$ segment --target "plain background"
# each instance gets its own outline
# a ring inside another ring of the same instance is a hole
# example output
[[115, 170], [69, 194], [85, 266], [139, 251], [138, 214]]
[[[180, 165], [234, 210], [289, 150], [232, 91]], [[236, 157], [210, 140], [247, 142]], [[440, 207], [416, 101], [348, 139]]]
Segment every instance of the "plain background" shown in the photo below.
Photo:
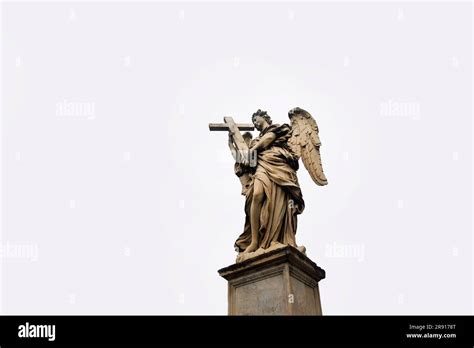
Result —
[[[2, 138], [1, 313], [12, 314], [227, 314], [226, 282], [218, 276], [217, 270], [234, 262], [233, 242], [242, 231], [244, 202], [227, 145], [227, 134], [208, 131], [208, 122], [220, 122], [224, 116], [232, 116], [238, 122], [248, 122], [257, 108], [266, 109], [276, 123], [288, 122], [287, 111], [297, 105], [311, 112], [319, 124], [323, 165], [330, 184], [317, 188], [303, 167], [298, 172], [307, 208], [299, 220], [297, 241], [308, 248], [308, 256], [326, 270], [327, 276], [320, 286], [324, 314], [468, 314], [473, 313], [472, 156], [472, 3], [409, 3], [212, 3], [58, 2], [22, 3], [2, 3]], [[35, 252], [18, 255], [6, 247]], [[69, 113], [61, 105], [73, 106]]]

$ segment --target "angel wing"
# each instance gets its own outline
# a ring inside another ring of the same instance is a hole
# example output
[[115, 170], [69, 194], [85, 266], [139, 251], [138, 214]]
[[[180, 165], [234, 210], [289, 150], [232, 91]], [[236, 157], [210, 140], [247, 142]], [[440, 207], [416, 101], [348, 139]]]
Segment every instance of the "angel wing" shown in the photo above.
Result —
[[318, 135], [319, 129], [314, 119], [310, 114], [310, 113], [298, 107], [297, 107], [287, 112], [291, 122], [292, 135], [288, 142], [289, 145], [298, 158], [302, 158], [303, 163], [315, 183], [320, 186], [327, 185], [328, 182], [323, 170], [321, 161], [320, 150], [321, 143]]

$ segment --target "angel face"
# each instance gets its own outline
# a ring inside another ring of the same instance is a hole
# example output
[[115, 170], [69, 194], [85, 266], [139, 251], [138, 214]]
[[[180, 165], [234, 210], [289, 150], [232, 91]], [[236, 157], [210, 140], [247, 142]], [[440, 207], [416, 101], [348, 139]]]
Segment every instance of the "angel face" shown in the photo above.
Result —
[[264, 117], [260, 116], [254, 116], [252, 119], [253, 123], [258, 131], [262, 131], [264, 129], [268, 126], [268, 123]]

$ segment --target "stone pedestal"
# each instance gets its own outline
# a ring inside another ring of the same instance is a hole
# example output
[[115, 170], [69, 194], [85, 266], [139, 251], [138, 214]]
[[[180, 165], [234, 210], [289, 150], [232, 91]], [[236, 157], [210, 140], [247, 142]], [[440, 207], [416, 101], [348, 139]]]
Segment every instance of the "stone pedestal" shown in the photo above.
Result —
[[306, 256], [295, 248], [290, 246], [286, 246], [219, 270], [219, 275], [228, 280], [228, 315], [322, 315], [318, 282], [325, 277], [325, 272]]

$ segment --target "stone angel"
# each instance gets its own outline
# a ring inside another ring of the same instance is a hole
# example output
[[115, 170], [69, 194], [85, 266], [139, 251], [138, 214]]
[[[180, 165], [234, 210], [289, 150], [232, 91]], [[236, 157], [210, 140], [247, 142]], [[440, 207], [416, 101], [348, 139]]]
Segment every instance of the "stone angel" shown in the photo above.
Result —
[[[305, 253], [305, 247], [296, 245], [297, 216], [304, 211], [304, 201], [296, 173], [299, 167], [299, 159], [301, 158], [313, 181], [318, 185], [322, 186], [328, 183], [321, 164], [319, 130], [315, 120], [307, 111], [297, 107], [287, 112], [292, 125], [284, 124], [273, 124], [271, 118], [266, 111], [258, 110], [252, 115], [252, 123], [260, 133], [254, 140], [248, 133], [244, 134], [246, 143], [249, 149], [249, 154], [253, 154], [256, 160], [251, 163], [244, 158], [236, 158], [235, 172], [242, 182], [242, 193], [245, 197], [245, 219], [244, 230], [235, 243], [235, 248], [238, 252], [237, 263], [250, 258], [286, 245], [290, 245]], [[232, 150], [232, 131], [229, 135], [229, 145]]]

